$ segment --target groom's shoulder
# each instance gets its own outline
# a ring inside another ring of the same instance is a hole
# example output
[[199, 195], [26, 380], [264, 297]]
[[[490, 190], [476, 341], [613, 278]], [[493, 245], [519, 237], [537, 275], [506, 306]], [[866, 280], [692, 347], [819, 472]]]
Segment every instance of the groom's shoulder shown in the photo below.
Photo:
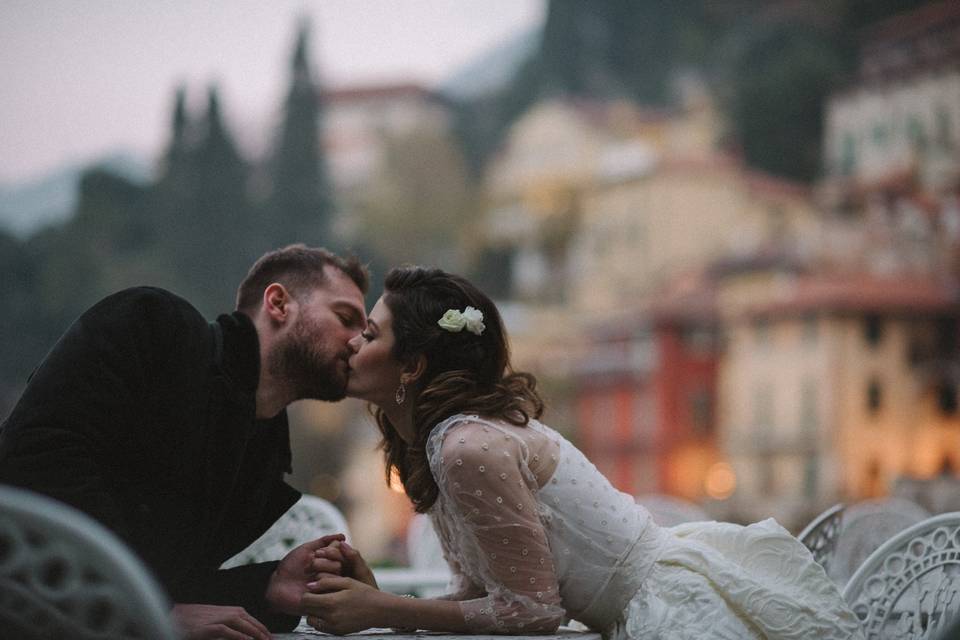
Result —
[[137, 286], [120, 290], [103, 298], [89, 309], [87, 313], [128, 313], [135, 316], [147, 316], [153, 314], [168, 315], [201, 316], [200, 312], [187, 300], [174, 293], [162, 288], [150, 286]]
[[92, 306], [81, 316], [79, 324], [91, 329], [99, 327], [109, 334], [115, 332], [140, 334], [147, 333], [171, 334], [171, 336], [207, 326], [207, 322], [201, 313], [188, 301], [176, 294], [161, 288], [149, 286], [138, 286], [121, 290], [107, 296]]

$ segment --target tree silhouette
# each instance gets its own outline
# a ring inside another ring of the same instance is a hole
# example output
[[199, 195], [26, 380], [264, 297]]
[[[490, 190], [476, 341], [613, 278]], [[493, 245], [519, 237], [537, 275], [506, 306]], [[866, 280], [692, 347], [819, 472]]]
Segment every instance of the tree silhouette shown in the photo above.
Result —
[[284, 115], [274, 152], [272, 166], [272, 181], [264, 232], [271, 246], [279, 246], [293, 242], [304, 242], [315, 246], [329, 241], [329, 230], [332, 205], [329, 186], [320, 146], [320, 106], [318, 89], [309, 60], [309, 29], [306, 21], [301, 21], [299, 28], [291, 66], [291, 82], [284, 108]]

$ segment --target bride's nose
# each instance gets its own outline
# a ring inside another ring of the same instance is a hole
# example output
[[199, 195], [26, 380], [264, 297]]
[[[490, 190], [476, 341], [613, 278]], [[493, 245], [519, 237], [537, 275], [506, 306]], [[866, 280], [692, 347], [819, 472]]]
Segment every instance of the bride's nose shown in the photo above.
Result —
[[359, 351], [360, 346], [362, 342], [362, 334], [358, 334], [352, 338], [348, 342], [349, 348], [355, 353]]

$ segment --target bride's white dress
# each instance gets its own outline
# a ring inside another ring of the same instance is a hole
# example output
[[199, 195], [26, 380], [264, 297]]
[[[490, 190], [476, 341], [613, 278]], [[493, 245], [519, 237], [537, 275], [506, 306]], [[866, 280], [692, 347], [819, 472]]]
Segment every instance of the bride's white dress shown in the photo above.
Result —
[[473, 416], [454, 415], [434, 428], [427, 443], [427, 456], [440, 493], [430, 513], [456, 580], [457, 592], [445, 597], [459, 600], [466, 624], [475, 633], [532, 633], [552, 630], [566, 619], [574, 619], [614, 639], [833, 639], [862, 638], [858, 623], [835, 586], [805, 548], [772, 519], [745, 527], [717, 522], [692, 523], [669, 528], [658, 527], [632, 497], [613, 488], [581, 452], [555, 431], [535, 420], [524, 428]]

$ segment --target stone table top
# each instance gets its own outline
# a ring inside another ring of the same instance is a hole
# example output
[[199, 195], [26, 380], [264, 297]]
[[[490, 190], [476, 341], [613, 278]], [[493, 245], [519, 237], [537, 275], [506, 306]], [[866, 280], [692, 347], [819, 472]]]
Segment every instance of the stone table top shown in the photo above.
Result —
[[[468, 637], [474, 640], [505, 640], [513, 638], [527, 638], [534, 640], [601, 640], [601, 636], [598, 632], [583, 631], [562, 627], [554, 634], [520, 635], [471, 635], [424, 631], [412, 633], [396, 633], [389, 629], [369, 629], [350, 636], [362, 636], [362, 640], [414, 640], [420, 638], [431, 640], [463, 640]], [[330, 637], [308, 626], [304, 620], [292, 633], [272, 633], [274, 640], [315, 640], [322, 637]]]

